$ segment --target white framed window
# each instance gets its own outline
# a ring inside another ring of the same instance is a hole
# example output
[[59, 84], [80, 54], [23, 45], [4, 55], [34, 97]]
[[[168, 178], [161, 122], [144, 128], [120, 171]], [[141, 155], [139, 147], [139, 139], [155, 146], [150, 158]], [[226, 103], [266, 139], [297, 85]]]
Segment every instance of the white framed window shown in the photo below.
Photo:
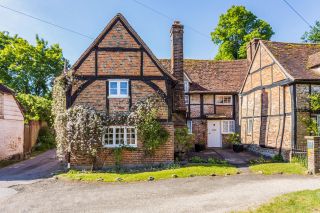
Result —
[[0, 118], [3, 117], [4, 113], [4, 94], [0, 92]]
[[222, 134], [230, 134], [235, 132], [235, 121], [233, 120], [223, 120], [222, 123]]
[[129, 87], [128, 80], [109, 80], [109, 98], [127, 98], [128, 96], [129, 91]]
[[187, 120], [187, 126], [189, 134], [192, 134], [192, 120]]
[[110, 126], [106, 128], [105, 129], [102, 139], [102, 143], [104, 147], [115, 147], [126, 146], [137, 147], [137, 130], [135, 127], [129, 126]]
[[215, 100], [215, 104], [220, 105], [232, 105], [232, 95], [216, 95]]
[[247, 122], [247, 135], [252, 135], [253, 125], [253, 119], [248, 119]]
[[190, 86], [189, 81], [184, 81], [184, 92], [189, 92]]
[[184, 96], [185, 100], [185, 104], [189, 104], [189, 95], [186, 95]]

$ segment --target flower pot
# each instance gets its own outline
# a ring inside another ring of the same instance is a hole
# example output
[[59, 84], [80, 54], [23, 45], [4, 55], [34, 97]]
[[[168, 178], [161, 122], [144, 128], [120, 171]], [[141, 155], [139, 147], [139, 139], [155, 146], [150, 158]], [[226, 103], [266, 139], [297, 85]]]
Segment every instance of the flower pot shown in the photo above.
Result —
[[243, 144], [233, 144], [233, 151], [237, 153], [240, 152], [242, 152], [244, 149]]

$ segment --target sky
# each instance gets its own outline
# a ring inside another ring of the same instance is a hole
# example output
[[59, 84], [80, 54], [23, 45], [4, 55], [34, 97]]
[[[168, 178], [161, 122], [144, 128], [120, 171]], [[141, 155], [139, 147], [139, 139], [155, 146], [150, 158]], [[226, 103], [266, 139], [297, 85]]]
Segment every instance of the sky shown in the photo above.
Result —
[[[178, 20], [185, 25], [184, 36], [184, 58], [203, 59], [213, 59], [218, 49], [211, 40], [210, 34], [218, 23], [219, 16], [224, 13], [233, 5], [243, 5], [258, 17], [268, 22], [272, 27], [275, 33], [271, 40], [287, 42], [301, 42], [301, 36], [309, 29], [308, 25], [285, 4], [283, 0], [164, 0], [158, 1], [148, 0], [28, 0], [0, 0], [0, 4], [50, 22], [73, 30], [94, 38], [98, 35], [113, 17], [118, 13], [122, 13], [137, 32], [158, 58], [170, 58], [170, 30], [173, 20]], [[57, 43], [62, 47], [64, 56], [72, 63], [76, 61], [85, 49], [90, 45], [93, 40], [52, 26], [0, 7], [0, 31], [7, 31], [11, 34], [16, 34], [34, 44], [36, 33], [51, 44]], [[287, 0], [312, 26], [316, 20], [320, 20], [320, 0]], [[137, 2], [147, 5], [148, 9]]]

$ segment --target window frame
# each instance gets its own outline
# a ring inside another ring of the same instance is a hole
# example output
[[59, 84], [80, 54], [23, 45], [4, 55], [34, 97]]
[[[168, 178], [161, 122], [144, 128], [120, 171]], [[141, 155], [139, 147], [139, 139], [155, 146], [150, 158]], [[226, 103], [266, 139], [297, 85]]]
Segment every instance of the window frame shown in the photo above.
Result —
[[[112, 80], [108, 80], [108, 98], [129, 98], [129, 80], [127, 79], [110, 79]], [[117, 92], [116, 96], [115, 94], [111, 94], [111, 83], [115, 83], [113, 82], [117, 83]], [[127, 85], [126, 87], [127, 93], [126, 95], [121, 94], [121, 86], [120, 86], [124, 81]]]
[[[253, 120], [254, 119], [251, 118], [247, 119], [247, 125], [246, 129], [247, 131], [247, 135], [252, 135], [253, 129]], [[251, 122], [251, 126], [249, 125]]]
[[[192, 131], [192, 120], [187, 120], [187, 128], [188, 128], [188, 134], [193, 134], [193, 131]], [[189, 126], [189, 125], [191, 125]], [[190, 127], [190, 128], [189, 127]]]
[[[216, 95], [215, 98], [215, 104], [218, 105], [232, 105], [233, 103], [233, 99], [232, 95]], [[225, 103], [224, 100], [225, 97], [230, 97], [230, 103]], [[219, 103], [218, 100], [219, 97], [222, 97], [222, 103]]]
[[190, 82], [186, 80], [184, 82], [184, 92], [187, 93], [189, 92], [190, 88]]
[[185, 95], [184, 97], [185, 101], [185, 104], [188, 105], [189, 103], [189, 95]]
[[[221, 133], [224, 134], [230, 134], [235, 133], [235, 120], [222, 120], [221, 122], [222, 124]], [[224, 123], [226, 123], [227, 121], [227, 129], [229, 130], [225, 131], [224, 128]]]
[[[104, 148], [114, 148], [123, 146], [132, 147], [137, 147], [137, 128], [134, 126], [107, 126], [109, 127], [105, 127], [103, 132], [102, 139], [102, 144]], [[123, 144], [116, 144], [116, 129], [123, 129]], [[134, 129], [135, 136], [134, 140], [134, 144], [128, 144], [128, 132], [127, 130], [129, 129]], [[106, 144], [105, 141], [108, 128], [109, 129], [113, 128], [112, 135], [112, 144]]]

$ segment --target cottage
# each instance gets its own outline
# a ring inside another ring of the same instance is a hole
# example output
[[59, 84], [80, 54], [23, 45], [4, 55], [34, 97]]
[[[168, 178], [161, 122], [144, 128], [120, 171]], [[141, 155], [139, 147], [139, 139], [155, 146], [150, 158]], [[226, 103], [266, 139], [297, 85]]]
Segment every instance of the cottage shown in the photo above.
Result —
[[[311, 111], [307, 95], [320, 91], [320, 63], [319, 59], [320, 45], [312, 44], [298, 44], [264, 41], [255, 38], [247, 47], [247, 59], [230, 61], [220, 61], [184, 59], [183, 54], [183, 25], [176, 20], [171, 29], [171, 59], [157, 59], [152, 52], [121, 14], [117, 14], [71, 68], [73, 72], [75, 81], [67, 95], [67, 108], [77, 105], [89, 105], [100, 111], [109, 115], [121, 112], [127, 112], [140, 100], [149, 94], [161, 93], [165, 100], [159, 104], [160, 112], [158, 118], [170, 133], [170, 137], [166, 144], [160, 147], [152, 157], [145, 157], [142, 150], [143, 145], [139, 138], [139, 134], [133, 126], [108, 126], [101, 142], [102, 147], [99, 151], [98, 156], [107, 165], [113, 165], [112, 149], [122, 143], [137, 148], [133, 151], [124, 151], [122, 163], [128, 165], [151, 163], [163, 163], [174, 162], [174, 129], [183, 126], [188, 126], [189, 132], [195, 134], [195, 143], [204, 143], [206, 148], [214, 148], [227, 147], [226, 139], [229, 134], [236, 132], [241, 133], [241, 141], [257, 152], [261, 147], [270, 148], [271, 153], [282, 152], [288, 158], [292, 150], [305, 150], [305, 142], [306, 128], [299, 117], [310, 116], [320, 120], [320, 113]], [[71, 164], [76, 165], [88, 165], [90, 160], [82, 156], [73, 157]]]
[[[169, 163], [174, 161], [174, 126], [185, 126], [185, 112], [186, 108], [184, 103], [182, 62], [183, 58], [182, 47], [182, 25], [175, 23], [172, 28], [171, 34], [173, 51], [172, 56], [172, 67], [174, 68], [169, 70], [165, 68], [121, 14], [117, 14], [88, 48], [75, 63], [72, 67], [75, 81], [67, 96], [67, 107], [78, 105], [88, 105], [93, 107], [97, 110], [109, 114], [113, 114], [121, 112], [127, 112], [140, 100], [150, 94], [160, 93], [164, 97], [164, 101], [159, 104], [159, 114], [158, 118], [170, 134], [168, 141], [164, 145], [159, 148], [153, 156], [146, 157], [143, 152], [143, 145], [139, 138], [139, 134], [134, 126], [110, 126], [106, 127], [105, 135], [102, 136], [102, 149], [99, 149], [98, 158], [106, 165], [114, 165], [114, 159], [112, 152], [113, 148], [117, 147], [121, 144], [137, 148], [133, 151], [124, 150], [122, 154], [122, 164], [127, 165], [131, 165], [151, 163]], [[74, 156], [71, 160], [71, 165], [91, 165], [89, 160], [82, 156]]]
[[[195, 142], [204, 144], [208, 148], [215, 148], [228, 147], [229, 145], [226, 141], [228, 135], [235, 132], [239, 132], [239, 126], [237, 122], [239, 118], [238, 107], [238, 95], [247, 72], [248, 66], [248, 60], [223, 61], [203, 60], [184, 59], [183, 69], [184, 71], [184, 84], [185, 100], [187, 111], [186, 116], [189, 132], [195, 134]], [[170, 66], [170, 60], [161, 60], [169, 69]]]
[[314, 44], [303, 44], [263, 41], [255, 39], [248, 46], [248, 60], [252, 62], [240, 93], [240, 117], [241, 135], [242, 141], [246, 144], [250, 144], [257, 148], [262, 147], [270, 148], [276, 152], [280, 151], [285, 157], [289, 158], [291, 151], [302, 151], [306, 150], [306, 142], [303, 136], [307, 135], [306, 127], [301, 118], [310, 116], [319, 120], [318, 112], [311, 111], [308, 96], [313, 93], [320, 93], [320, 56], [319, 58], [320, 45]]
[[18, 102], [15, 98], [13, 91], [4, 85], [0, 84], [0, 160], [8, 159], [14, 157], [22, 157], [24, 145], [24, 117], [22, 108]]

